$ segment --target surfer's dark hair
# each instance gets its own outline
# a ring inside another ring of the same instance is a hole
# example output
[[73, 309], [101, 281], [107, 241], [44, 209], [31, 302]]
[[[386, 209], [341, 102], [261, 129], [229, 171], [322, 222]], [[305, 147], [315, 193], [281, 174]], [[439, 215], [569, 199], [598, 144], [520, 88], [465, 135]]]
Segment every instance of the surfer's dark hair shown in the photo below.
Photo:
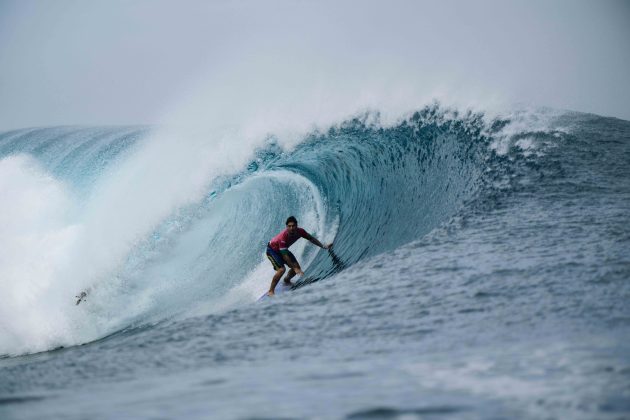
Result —
[[292, 222], [298, 225], [297, 219], [293, 216], [289, 216], [286, 221], [285, 225], [287, 225]]

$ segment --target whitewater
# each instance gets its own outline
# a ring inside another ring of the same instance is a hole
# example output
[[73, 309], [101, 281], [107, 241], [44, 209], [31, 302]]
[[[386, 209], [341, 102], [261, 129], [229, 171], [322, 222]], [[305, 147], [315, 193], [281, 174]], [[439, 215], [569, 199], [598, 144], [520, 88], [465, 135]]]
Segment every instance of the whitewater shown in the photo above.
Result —
[[[318, 120], [289, 135], [261, 122], [264, 129], [225, 124], [208, 131], [172, 126], [75, 126], [28, 128], [0, 133], [0, 419], [135, 418], [625, 418], [630, 412], [630, 122], [591, 114], [549, 109], [525, 109], [500, 112], [471, 111], [434, 103], [390, 118], [373, 109], [323, 124]], [[289, 214], [322, 242], [334, 242], [334, 256], [300, 240], [292, 249], [306, 271], [294, 290], [262, 303], [256, 299], [268, 289], [273, 271], [264, 254], [266, 242], [281, 230]], [[85, 302], [75, 305], [79, 292], [88, 291]]]

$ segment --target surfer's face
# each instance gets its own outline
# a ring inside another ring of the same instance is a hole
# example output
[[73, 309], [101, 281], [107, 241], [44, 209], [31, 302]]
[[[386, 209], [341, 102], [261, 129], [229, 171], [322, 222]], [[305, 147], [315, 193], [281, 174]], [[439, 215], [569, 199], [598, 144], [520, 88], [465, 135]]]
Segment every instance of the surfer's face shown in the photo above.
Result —
[[297, 224], [291, 222], [286, 225], [288, 230], [290, 234], [293, 234], [297, 232]]

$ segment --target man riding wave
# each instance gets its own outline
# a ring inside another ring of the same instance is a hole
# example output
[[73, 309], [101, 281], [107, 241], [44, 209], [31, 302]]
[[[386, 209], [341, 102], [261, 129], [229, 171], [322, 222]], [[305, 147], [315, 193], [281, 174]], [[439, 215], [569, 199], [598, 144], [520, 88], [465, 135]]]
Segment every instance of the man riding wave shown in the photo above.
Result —
[[276, 272], [272, 280], [268, 294], [270, 296], [274, 295], [275, 288], [282, 276], [286, 271], [285, 264], [290, 268], [284, 280], [285, 285], [292, 285], [291, 280], [296, 274], [302, 275], [304, 274], [296, 258], [288, 249], [293, 244], [300, 238], [304, 238], [323, 249], [330, 249], [333, 244], [324, 245], [318, 240], [303, 229], [299, 227], [297, 220], [294, 216], [290, 216], [286, 221], [286, 228], [272, 239], [267, 246], [266, 255]]

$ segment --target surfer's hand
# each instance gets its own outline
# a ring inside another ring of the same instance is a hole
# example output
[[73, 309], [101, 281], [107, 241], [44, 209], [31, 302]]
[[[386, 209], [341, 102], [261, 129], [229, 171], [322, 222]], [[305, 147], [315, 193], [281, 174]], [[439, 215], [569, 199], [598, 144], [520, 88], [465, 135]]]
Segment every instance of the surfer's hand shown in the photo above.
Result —
[[302, 276], [304, 275], [303, 271], [299, 268], [298, 268], [296, 269], [295, 270], [296, 274]]

